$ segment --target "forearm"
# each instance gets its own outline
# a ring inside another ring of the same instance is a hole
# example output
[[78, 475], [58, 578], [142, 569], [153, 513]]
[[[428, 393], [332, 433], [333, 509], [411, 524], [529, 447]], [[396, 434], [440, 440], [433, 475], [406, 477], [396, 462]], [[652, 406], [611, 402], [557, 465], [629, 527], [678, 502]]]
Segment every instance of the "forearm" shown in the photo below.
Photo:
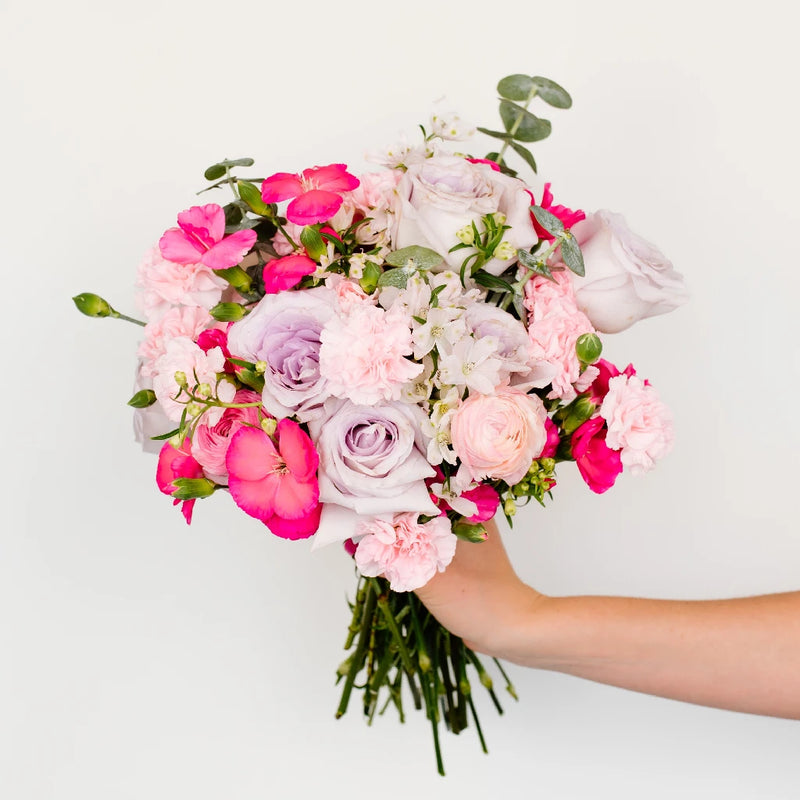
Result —
[[672, 601], [611, 597], [582, 597], [548, 598], [532, 593], [530, 607], [519, 615], [507, 638], [495, 644], [501, 656], [524, 665], [554, 670], [612, 685], [689, 702], [747, 712], [800, 719], [800, 592], [716, 601]]

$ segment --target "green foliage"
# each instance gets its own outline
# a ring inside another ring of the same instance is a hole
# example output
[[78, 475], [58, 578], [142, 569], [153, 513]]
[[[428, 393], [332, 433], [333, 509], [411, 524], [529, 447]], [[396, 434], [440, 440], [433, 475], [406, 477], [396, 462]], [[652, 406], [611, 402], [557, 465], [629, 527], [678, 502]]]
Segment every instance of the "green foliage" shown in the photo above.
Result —
[[150, 389], [144, 389], [135, 393], [127, 403], [131, 407], [140, 409], [148, 407], [154, 404], [157, 398], [154, 391]]
[[390, 253], [385, 259], [388, 264], [394, 267], [402, 267], [410, 269], [431, 269], [441, 264], [444, 260], [442, 256], [436, 252], [428, 248], [417, 246], [410, 246]]

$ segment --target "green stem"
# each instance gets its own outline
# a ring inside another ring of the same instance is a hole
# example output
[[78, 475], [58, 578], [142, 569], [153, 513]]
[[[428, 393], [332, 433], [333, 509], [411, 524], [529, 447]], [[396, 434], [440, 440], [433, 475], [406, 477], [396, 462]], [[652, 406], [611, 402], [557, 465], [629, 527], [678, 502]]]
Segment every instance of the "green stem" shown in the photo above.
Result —
[[[519, 128], [523, 119], [523, 115], [519, 114], [511, 128], [508, 132], [512, 140], [514, 135]], [[537, 88], [533, 87], [530, 91], [523, 107], [525, 111], [537, 93]], [[501, 149], [498, 155], [497, 163], [502, 163], [503, 156], [509, 145], [509, 141], [504, 141]]]
[[506, 682], [506, 689], [511, 696], [516, 700], [519, 699], [517, 694], [515, 688], [509, 678], [500, 661], [496, 658], [493, 658], [494, 662]]
[[[411, 658], [394, 616], [390, 608], [387, 594], [383, 593], [378, 596], [378, 607], [381, 612], [394, 639], [399, 651], [404, 667], [409, 674], [413, 674], [415, 671]], [[377, 591], [380, 589], [379, 584], [373, 579], [374, 585], [373, 590]]]
[[377, 599], [376, 595], [371, 584], [367, 584], [366, 593], [362, 618], [356, 650], [344, 686], [339, 706], [336, 713], [336, 718], [343, 716], [346, 710], [356, 677], [363, 663], [369, 641]]
[[111, 309], [110, 316], [116, 319], [120, 319], [142, 327], [146, 326], [145, 322], [128, 316], [119, 312], [114, 309]]

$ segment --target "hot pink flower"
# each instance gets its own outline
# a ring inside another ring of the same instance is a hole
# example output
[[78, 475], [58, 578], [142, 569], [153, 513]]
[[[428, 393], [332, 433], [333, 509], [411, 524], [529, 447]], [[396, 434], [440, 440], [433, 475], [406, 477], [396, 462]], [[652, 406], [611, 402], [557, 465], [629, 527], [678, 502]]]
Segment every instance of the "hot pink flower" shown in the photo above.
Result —
[[178, 214], [178, 227], [167, 230], [160, 239], [159, 246], [163, 258], [181, 264], [200, 263], [213, 269], [224, 269], [237, 265], [256, 242], [257, 234], [252, 230], [242, 230], [225, 237], [225, 215], [223, 210], [217, 203], [201, 206], [195, 206]]
[[438, 517], [420, 525], [417, 512], [394, 514], [392, 520], [376, 518], [359, 523], [358, 533], [364, 536], [359, 543], [355, 555], [356, 564], [363, 575], [370, 577], [382, 575], [389, 579], [391, 589], [398, 592], [414, 590], [424, 585], [439, 571], [443, 571], [454, 557], [457, 537], [452, 533], [450, 522], [446, 516]]
[[235, 366], [228, 361], [232, 355], [227, 345], [227, 331], [217, 328], [212, 328], [201, 332], [197, 339], [198, 346], [206, 353], [216, 347], [220, 348], [226, 360], [224, 366], [224, 371], [228, 373], [235, 373]]
[[[177, 489], [173, 482], [177, 479], [184, 478], [204, 478], [202, 467], [192, 455], [191, 441], [186, 438], [180, 449], [176, 448], [169, 442], [165, 442], [160, 451], [156, 475], [156, 479], [159, 490], [168, 495], [172, 495]], [[192, 499], [183, 501], [181, 510], [187, 524], [191, 523], [193, 508], [196, 500]], [[174, 506], [182, 502], [178, 499], [174, 499]]]
[[228, 448], [226, 459], [229, 489], [235, 502], [246, 513], [264, 522], [273, 533], [284, 538], [305, 538], [315, 532], [319, 517], [319, 489], [317, 479], [318, 455], [311, 440], [295, 421], [284, 418], [277, 425], [275, 441], [259, 428], [243, 427], [235, 433]]
[[296, 286], [304, 276], [314, 273], [317, 267], [317, 263], [307, 256], [298, 254], [293, 254], [272, 260], [266, 263], [263, 269], [264, 290], [266, 294], [275, 294]]
[[603, 417], [595, 417], [588, 420], [576, 429], [572, 437], [572, 453], [581, 475], [591, 490], [598, 494], [603, 493], [613, 486], [617, 477], [623, 471], [619, 450], [613, 450], [606, 445], [607, 429]]
[[[553, 195], [550, 189], [551, 184], [549, 182], [545, 184], [541, 201], [538, 205], [548, 211], [559, 219], [567, 229], [586, 218], [585, 212], [578, 210], [573, 210], [565, 206], [553, 204]], [[551, 242], [555, 237], [544, 229], [538, 222], [531, 211], [531, 220], [540, 239], [544, 239]], [[532, 204], [536, 204], [534, 196], [531, 192]]]
[[545, 426], [547, 438], [543, 449], [537, 458], [553, 458], [557, 451], [560, 440], [560, 435], [558, 426], [554, 423], [550, 417], [545, 418]]
[[499, 165], [494, 161], [489, 159], [477, 158], [467, 158], [466, 160], [471, 163], [478, 164], [485, 164], [490, 166], [492, 170], [497, 172], [501, 172]]
[[357, 188], [360, 180], [346, 171], [346, 164], [332, 164], [327, 166], [308, 169], [298, 174], [276, 173], [265, 180], [262, 185], [262, 198], [265, 203], [274, 203], [293, 198], [287, 207], [286, 216], [289, 221], [301, 225], [308, 225], [329, 220], [336, 214], [343, 202], [342, 193]]

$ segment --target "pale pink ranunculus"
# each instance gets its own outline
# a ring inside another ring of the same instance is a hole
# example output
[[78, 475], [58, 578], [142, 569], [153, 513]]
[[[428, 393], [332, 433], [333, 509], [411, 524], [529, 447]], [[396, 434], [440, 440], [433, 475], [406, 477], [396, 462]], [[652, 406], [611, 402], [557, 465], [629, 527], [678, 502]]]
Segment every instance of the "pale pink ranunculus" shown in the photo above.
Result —
[[[164, 353], [153, 363], [153, 390], [166, 415], [175, 422], [179, 421], [186, 407], [187, 397], [185, 393], [178, 399], [180, 388], [175, 381], [175, 372], [181, 372], [186, 376], [189, 388], [205, 383], [218, 392], [218, 398], [224, 402], [231, 402], [236, 390], [232, 383], [225, 380], [217, 382], [218, 375], [224, 372], [225, 357], [220, 347], [214, 347], [206, 353], [190, 338], [181, 336], [169, 340]], [[213, 425], [218, 422], [223, 412], [223, 408], [215, 407], [204, 413], [204, 422]]]
[[454, 557], [457, 539], [446, 516], [439, 516], [425, 523], [418, 522], [418, 513], [399, 513], [388, 519], [375, 518], [361, 522], [357, 530], [360, 539], [355, 554], [356, 564], [362, 575], [369, 577], [384, 576], [390, 583], [390, 588], [397, 592], [412, 591], [423, 586], [438, 572], [444, 571]]
[[620, 375], [609, 379], [607, 393], [599, 412], [608, 425], [607, 445], [613, 449], [621, 451], [621, 463], [635, 475], [651, 470], [657, 461], [671, 450], [674, 439], [672, 415], [669, 409], [659, 398], [655, 389], [636, 375]]
[[511, 486], [520, 481], [530, 467], [531, 463], [542, 451], [547, 441], [545, 422], [547, 414], [542, 402], [536, 395], [529, 395], [513, 388], [500, 386], [493, 395], [471, 394], [456, 411], [451, 421], [451, 437], [454, 450], [473, 479], [479, 481], [487, 478], [503, 480]]
[[400, 309], [385, 311], [381, 308], [364, 303], [351, 309], [347, 316], [333, 316], [322, 329], [319, 359], [320, 374], [327, 379], [329, 392], [336, 397], [349, 399], [356, 404], [374, 405], [381, 402], [399, 400], [403, 385], [421, 373], [424, 366], [407, 359], [413, 352], [410, 320]]
[[196, 341], [202, 332], [208, 327], [217, 325], [206, 309], [198, 306], [177, 306], [170, 309], [159, 319], [148, 322], [144, 329], [145, 337], [140, 344], [137, 353], [142, 360], [142, 374], [145, 378], [152, 375], [154, 362], [163, 354], [170, 339], [181, 336], [189, 338]]
[[630, 230], [622, 215], [601, 209], [573, 227], [573, 232], [581, 247], [585, 266], [585, 277], [572, 275], [578, 305], [590, 319], [597, 330], [606, 333], [615, 333], [626, 329], [639, 320], [674, 310], [689, 299], [683, 276], [675, 270], [671, 262], [653, 245]]
[[612, 487], [623, 468], [619, 451], [608, 446], [607, 441], [608, 431], [603, 417], [597, 416], [586, 421], [575, 430], [571, 438], [572, 454], [582, 478], [593, 492], [600, 494]]
[[[457, 231], [474, 222], [481, 231], [483, 215], [499, 212], [504, 214], [510, 229], [505, 232], [504, 239], [515, 248], [529, 248], [539, 241], [531, 221], [529, 209], [531, 201], [526, 185], [520, 180], [496, 171], [488, 164], [471, 162], [462, 157], [448, 154], [434, 156], [409, 165], [398, 185], [392, 209], [394, 213], [391, 232], [393, 249], [416, 245], [428, 247], [443, 256], [443, 268], [459, 270], [463, 261], [473, 251], [466, 249], [449, 252], [459, 242]], [[514, 261], [492, 258], [483, 268], [492, 274], [499, 274]]]
[[228, 283], [214, 273], [213, 269], [200, 263], [191, 263], [179, 264], [163, 258], [158, 247], [153, 247], [145, 256], [138, 268], [137, 285], [141, 290], [139, 304], [147, 320], [154, 321], [164, 316], [171, 307], [178, 306], [197, 306], [209, 310], [219, 302]]
[[556, 372], [552, 378], [552, 390], [548, 396], [570, 402], [576, 395], [575, 383], [581, 378], [581, 366], [575, 348], [577, 340], [582, 334], [595, 332], [591, 322], [577, 307], [570, 279], [562, 270], [554, 273], [554, 281], [538, 276], [528, 281], [525, 288], [526, 298], [524, 302], [529, 311], [528, 333], [531, 343], [531, 355], [534, 363], [547, 362]]
[[[192, 452], [194, 457], [201, 465], [207, 477], [220, 485], [227, 484], [226, 454], [232, 437], [244, 425], [258, 427], [260, 423], [258, 406], [250, 406], [243, 408], [226, 408], [215, 425], [208, 424], [203, 418], [196, 428], [192, 440]], [[261, 395], [250, 390], [238, 390], [231, 402], [238, 404], [253, 403], [261, 404]]]

